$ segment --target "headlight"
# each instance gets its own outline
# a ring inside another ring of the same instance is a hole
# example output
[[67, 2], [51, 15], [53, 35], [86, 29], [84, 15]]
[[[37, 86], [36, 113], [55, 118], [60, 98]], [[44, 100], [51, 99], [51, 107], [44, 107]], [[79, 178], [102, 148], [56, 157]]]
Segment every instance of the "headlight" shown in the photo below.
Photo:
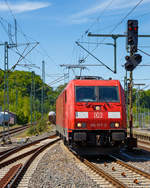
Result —
[[95, 110], [100, 110], [100, 106], [95, 106]]
[[110, 124], [110, 127], [113, 128], [119, 128], [120, 126], [121, 125], [117, 122], [114, 122]]
[[115, 128], [119, 128], [120, 124], [119, 126], [119, 123], [115, 123]]
[[86, 123], [84, 122], [82, 123], [77, 123], [77, 128], [85, 128], [86, 127]]
[[77, 123], [77, 127], [80, 128], [82, 127], [82, 124], [81, 123]]

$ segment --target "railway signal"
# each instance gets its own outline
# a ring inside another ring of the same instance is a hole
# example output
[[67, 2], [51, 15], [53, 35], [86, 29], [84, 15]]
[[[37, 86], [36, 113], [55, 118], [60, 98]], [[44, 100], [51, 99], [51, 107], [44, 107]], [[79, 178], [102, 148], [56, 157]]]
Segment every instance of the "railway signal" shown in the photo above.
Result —
[[[90, 37], [110, 37], [114, 39], [114, 45], [113, 43], [114, 49], [114, 61], [116, 66], [116, 49], [117, 43], [116, 45], [116, 40], [121, 37], [126, 37], [126, 48], [128, 53], [129, 51], [130, 55], [126, 57], [125, 69], [127, 70], [126, 73], [126, 83], [125, 81], [126, 88], [127, 90], [127, 80], [129, 80], [129, 93], [126, 93], [128, 97], [128, 101], [127, 99], [126, 102], [129, 101], [129, 118], [130, 136], [128, 140], [127, 141], [129, 147], [130, 145], [130, 148], [136, 147], [137, 141], [134, 137], [133, 139], [133, 129], [132, 131], [133, 125], [133, 95], [132, 91], [133, 83], [133, 71], [136, 66], [142, 61], [142, 56], [138, 54], [134, 54], [137, 52], [138, 48], [138, 37], [150, 37], [150, 35], [138, 35], [138, 20], [128, 20], [127, 23], [127, 33], [125, 34], [93, 34], [89, 32], [88, 35]], [[131, 72], [130, 73], [130, 77], [131, 78], [127, 79], [127, 71]], [[116, 70], [115, 68], [114, 70]]]
[[139, 54], [135, 54], [131, 56], [127, 56], [124, 58], [128, 61], [125, 63], [125, 69], [128, 71], [133, 71], [136, 67], [142, 60], [142, 56]]
[[133, 53], [137, 52], [138, 38], [138, 20], [128, 20], [127, 25], [127, 44], [130, 45], [131, 49], [131, 50]]

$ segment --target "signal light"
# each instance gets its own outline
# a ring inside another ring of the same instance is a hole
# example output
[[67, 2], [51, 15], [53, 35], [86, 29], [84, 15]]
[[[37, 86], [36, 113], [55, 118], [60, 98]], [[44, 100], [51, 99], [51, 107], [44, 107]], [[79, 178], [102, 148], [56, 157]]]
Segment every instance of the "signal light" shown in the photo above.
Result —
[[125, 59], [128, 60], [130, 59], [130, 56], [126, 56]]
[[127, 45], [130, 45], [131, 47], [131, 51], [133, 52], [137, 52], [138, 38], [138, 20], [128, 20], [127, 25]]
[[138, 28], [136, 27], [134, 29], [136, 32]]
[[142, 56], [139, 54], [135, 54], [132, 56], [127, 56], [124, 58], [128, 61], [125, 63], [125, 69], [128, 71], [133, 71], [136, 67], [142, 60]]

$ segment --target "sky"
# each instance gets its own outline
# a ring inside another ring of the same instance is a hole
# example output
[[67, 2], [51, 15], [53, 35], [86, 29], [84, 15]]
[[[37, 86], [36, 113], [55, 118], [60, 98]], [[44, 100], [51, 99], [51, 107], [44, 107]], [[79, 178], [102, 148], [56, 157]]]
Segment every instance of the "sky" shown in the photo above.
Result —
[[[85, 59], [84, 64], [101, 64], [75, 43], [77, 41], [101, 61], [112, 69], [114, 65], [113, 38], [87, 37], [88, 32], [99, 34], [126, 34], [127, 20], [133, 19], [137, 19], [139, 23], [139, 34], [150, 34], [150, 0], [133, 0], [135, 1], [127, 0], [74, 0], [76, 1], [65, 0], [0, 0], [0, 60], [1, 58], [0, 68], [4, 70], [4, 46], [4, 42], [14, 43], [17, 42], [17, 48], [9, 48], [9, 69], [17, 62], [20, 54], [30, 51], [37, 41], [39, 44], [28, 54], [24, 60], [19, 63], [20, 65], [16, 66], [15, 70], [35, 71], [38, 75], [42, 76], [42, 61], [45, 61], [45, 81], [54, 88], [80, 74], [79, 69], [72, 70], [68, 70], [64, 67], [60, 67], [61, 64], [78, 64], [80, 59]], [[110, 76], [114, 79], [119, 79], [123, 83], [125, 72], [124, 64], [126, 55], [129, 55], [126, 49], [126, 38], [117, 38], [117, 73], [115, 74], [103, 66], [90, 66], [86, 69], [82, 71], [82, 75], [100, 76], [107, 80]], [[147, 84], [143, 87], [149, 88], [150, 78], [149, 72], [150, 66], [144, 66], [146, 65], [150, 65], [150, 57], [141, 52], [137, 52], [142, 55], [142, 63], [135, 69], [133, 74], [134, 78], [134, 83], [140, 83]], [[150, 38], [139, 38], [138, 44], [138, 48], [149, 54], [150, 54]], [[69, 73], [69, 77], [64, 80], [62, 80], [62, 75]], [[17, 22], [16, 33], [17, 41], [15, 37], [15, 29], [14, 18]], [[58, 83], [52, 82], [56, 79], [60, 78], [61, 82]], [[139, 3], [139, 4], [134, 10], [133, 8]], [[27, 46], [27, 43], [32, 43]]]

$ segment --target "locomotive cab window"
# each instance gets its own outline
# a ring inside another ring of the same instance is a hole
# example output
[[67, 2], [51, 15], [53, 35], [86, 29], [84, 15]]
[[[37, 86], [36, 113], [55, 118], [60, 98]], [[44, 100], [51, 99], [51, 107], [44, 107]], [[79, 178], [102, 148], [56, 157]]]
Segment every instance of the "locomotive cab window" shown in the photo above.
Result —
[[99, 89], [99, 101], [101, 102], [105, 101], [110, 102], [119, 102], [119, 96], [118, 87], [112, 86], [100, 86]]
[[76, 94], [75, 93], [76, 97], [76, 102], [106, 102], [104, 101], [111, 102], [117, 102], [121, 101], [119, 99], [119, 94], [118, 87], [116, 86], [76, 86], [76, 90], [75, 88]]
[[94, 86], [86, 86], [80, 87], [82, 86], [77, 86], [76, 89], [76, 102], [96, 102], [96, 87]]

